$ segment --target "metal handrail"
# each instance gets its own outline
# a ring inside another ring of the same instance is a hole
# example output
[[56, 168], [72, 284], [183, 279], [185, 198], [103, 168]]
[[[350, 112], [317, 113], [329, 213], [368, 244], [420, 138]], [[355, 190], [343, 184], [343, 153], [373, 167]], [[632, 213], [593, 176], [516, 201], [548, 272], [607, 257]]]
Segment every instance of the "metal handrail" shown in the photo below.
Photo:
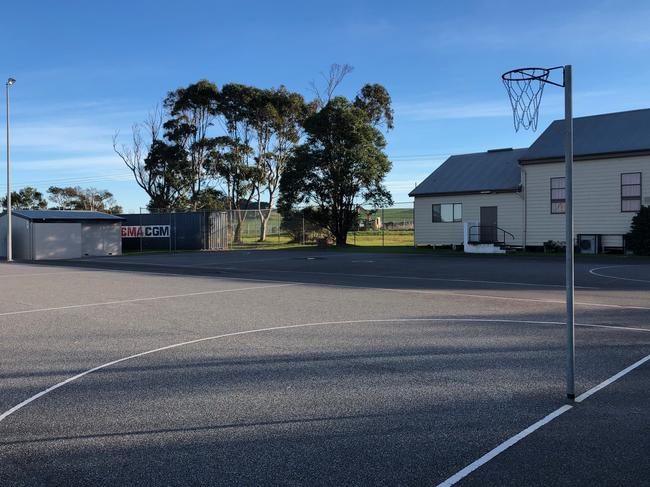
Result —
[[[511, 233], [495, 225], [475, 225], [470, 227], [469, 226], [468, 237], [468, 241], [471, 243], [487, 243], [506, 244], [506, 236], [513, 240], [515, 239], [515, 236]], [[483, 242], [481, 239], [481, 228], [488, 228], [495, 229], [495, 237], [493, 241], [489, 242]], [[473, 229], [478, 229], [478, 234], [473, 233]], [[503, 238], [500, 240], [498, 237], [500, 231]]]

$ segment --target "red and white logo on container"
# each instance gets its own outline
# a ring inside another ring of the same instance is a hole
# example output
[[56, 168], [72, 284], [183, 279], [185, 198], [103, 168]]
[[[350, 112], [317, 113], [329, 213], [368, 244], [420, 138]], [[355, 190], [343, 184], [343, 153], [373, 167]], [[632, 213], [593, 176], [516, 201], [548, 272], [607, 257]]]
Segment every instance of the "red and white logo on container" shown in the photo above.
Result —
[[141, 226], [121, 226], [121, 238], [170, 238], [170, 225], [143, 225]]

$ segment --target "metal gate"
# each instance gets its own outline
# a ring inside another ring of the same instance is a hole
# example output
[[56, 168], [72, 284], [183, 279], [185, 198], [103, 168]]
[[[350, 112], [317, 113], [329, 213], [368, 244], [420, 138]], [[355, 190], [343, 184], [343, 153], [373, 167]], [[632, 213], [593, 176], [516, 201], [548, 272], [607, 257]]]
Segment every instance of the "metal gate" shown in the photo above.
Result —
[[207, 242], [207, 250], [222, 250], [228, 248], [228, 221], [226, 212], [212, 212], [208, 215]]

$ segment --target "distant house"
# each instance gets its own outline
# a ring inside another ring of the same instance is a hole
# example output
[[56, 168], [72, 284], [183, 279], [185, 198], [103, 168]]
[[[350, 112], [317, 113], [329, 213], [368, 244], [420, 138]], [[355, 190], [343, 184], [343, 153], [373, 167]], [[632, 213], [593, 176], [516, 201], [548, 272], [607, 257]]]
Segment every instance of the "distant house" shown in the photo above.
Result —
[[[415, 198], [415, 240], [417, 245], [505, 244], [515, 247], [540, 247], [548, 240], [564, 242], [564, 210], [565, 200], [563, 120], [553, 122], [528, 149], [502, 149], [478, 153], [451, 156], [409, 194]], [[576, 241], [584, 251], [593, 252], [624, 248], [624, 235], [629, 231], [631, 220], [642, 205], [650, 205], [650, 189], [647, 179], [650, 175], [650, 109], [574, 118], [574, 214]]]

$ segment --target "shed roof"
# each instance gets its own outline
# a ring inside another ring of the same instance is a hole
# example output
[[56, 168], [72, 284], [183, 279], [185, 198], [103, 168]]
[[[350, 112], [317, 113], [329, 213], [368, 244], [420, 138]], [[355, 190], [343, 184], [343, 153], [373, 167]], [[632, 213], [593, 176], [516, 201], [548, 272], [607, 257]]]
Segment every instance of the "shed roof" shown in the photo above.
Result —
[[520, 169], [518, 163], [519, 158], [525, 153], [527, 149], [502, 149], [491, 151], [451, 156], [439, 167], [412, 191], [408, 196], [420, 196], [442, 194], [476, 193], [483, 191], [516, 191], [520, 184]]
[[69, 210], [12, 210], [12, 214], [18, 217], [32, 221], [49, 222], [57, 222], [96, 221], [111, 221], [113, 222], [124, 221], [125, 219], [119, 216], [109, 214], [95, 211]]
[[[600, 156], [642, 152], [650, 151], [650, 109], [641, 109], [630, 111], [620, 112], [574, 118], [574, 157]], [[528, 151], [521, 159], [522, 163], [531, 162], [539, 162], [564, 158], [564, 120], [556, 120], [550, 124], [531, 146]]]

